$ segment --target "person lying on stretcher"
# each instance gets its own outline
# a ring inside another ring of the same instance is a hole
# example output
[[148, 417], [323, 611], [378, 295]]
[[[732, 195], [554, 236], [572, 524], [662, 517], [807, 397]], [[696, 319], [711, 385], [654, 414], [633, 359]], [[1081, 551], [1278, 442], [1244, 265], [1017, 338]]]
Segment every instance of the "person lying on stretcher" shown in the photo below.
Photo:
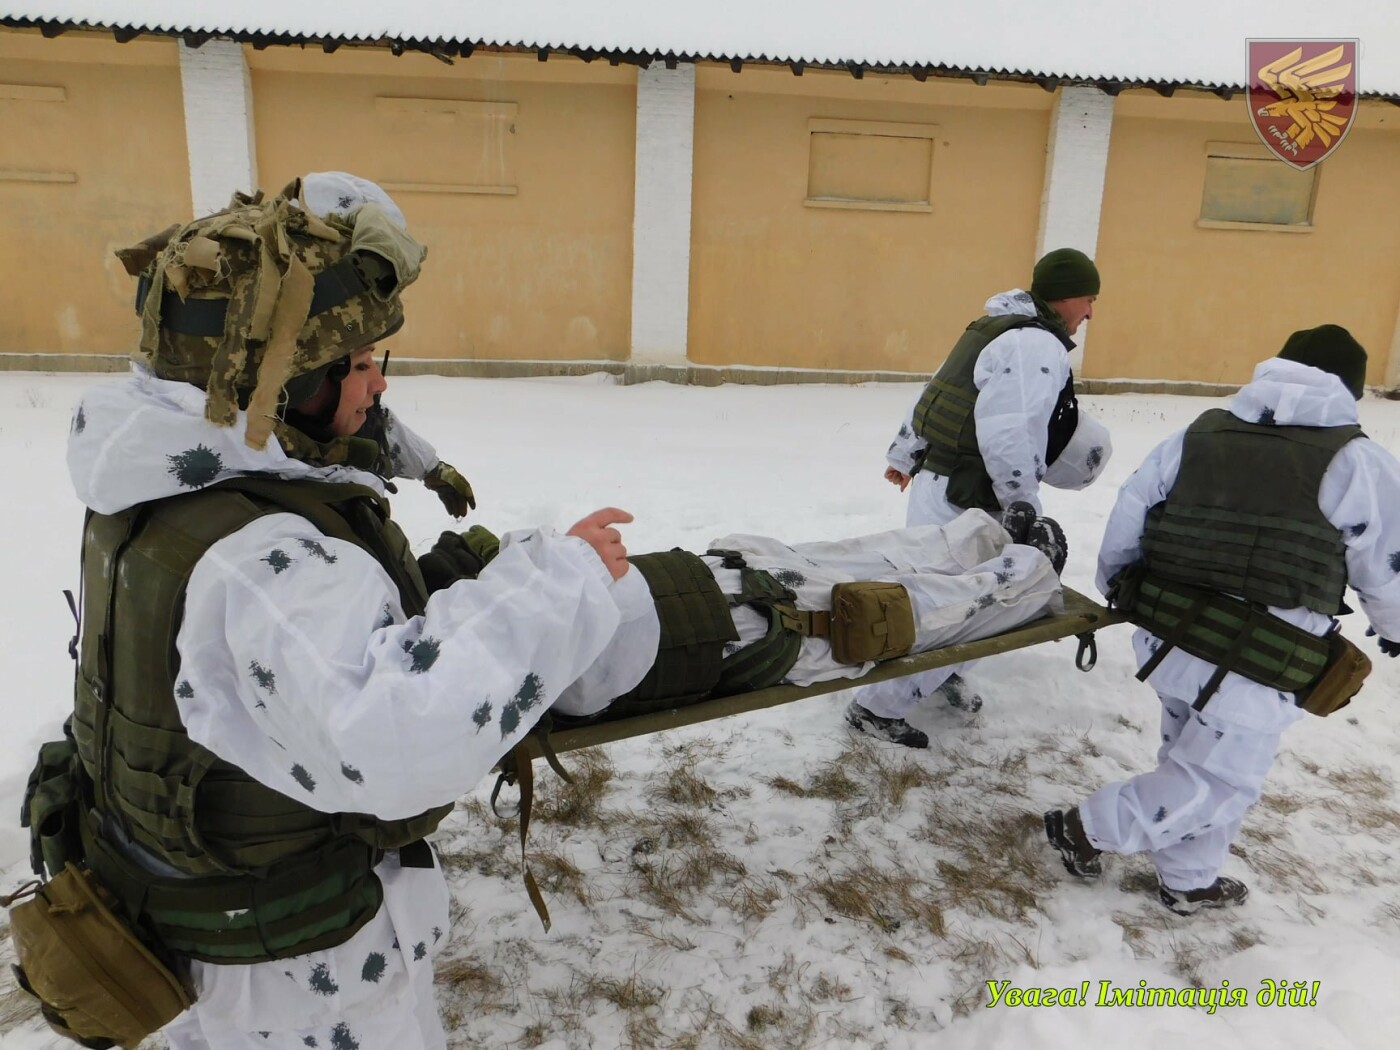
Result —
[[[679, 550], [628, 557], [616, 526], [633, 520], [627, 512], [608, 507], [581, 520], [567, 533], [588, 543], [603, 562], [632, 612], [592, 664], [557, 696], [552, 711], [567, 718], [611, 720], [712, 697], [756, 690], [783, 683], [801, 686], [866, 674], [877, 662], [998, 634], [1061, 608], [1059, 576], [1068, 548], [1061, 528], [1025, 503], [1017, 503], [999, 521], [981, 510], [969, 510], [945, 525], [916, 526], [842, 540], [789, 544], [761, 535], [730, 535], [714, 540], [702, 555]], [[498, 550], [495, 539], [479, 525], [463, 535], [447, 531], [419, 563], [430, 591], [491, 571], [488, 561]], [[532, 542], [533, 532], [508, 534], [500, 543]]]

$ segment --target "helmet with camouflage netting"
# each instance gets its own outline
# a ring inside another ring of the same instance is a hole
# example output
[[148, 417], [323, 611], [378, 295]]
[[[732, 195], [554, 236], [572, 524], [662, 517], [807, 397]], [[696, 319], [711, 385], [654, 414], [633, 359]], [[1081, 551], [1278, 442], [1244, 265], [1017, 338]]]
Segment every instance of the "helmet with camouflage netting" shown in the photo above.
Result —
[[351, 214], [320, 217], [294, 203], [302, 191], [299, 179], [274, 198], [236, 194], [229, 208], [164, 232], [118, 254], [129, 272], [141, 278], [137, 296], [143, 331], [137, 357], [159, 378], [191, 383], [207, 391], [205, 416], [216, 425], [233, 426], [242, 407], [248, 412], [246, 442], [261, 449], [285, 408], [311, 396], [332, 363], [398, 330], [404, 320], [400, 292], [417, 278], [426, 249], [376, 203], [364, 204]]

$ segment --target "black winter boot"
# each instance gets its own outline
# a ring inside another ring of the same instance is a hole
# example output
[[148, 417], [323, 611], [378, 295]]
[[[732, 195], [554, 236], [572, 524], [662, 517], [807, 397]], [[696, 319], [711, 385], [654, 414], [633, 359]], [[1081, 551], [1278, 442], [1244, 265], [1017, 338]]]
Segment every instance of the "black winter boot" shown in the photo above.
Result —
[[978, 712], [982, 707], [984, 702], [982, 696], [960, 675], [954, 672], [930, 695], [941, 697], [952, 707], [972, 713]]
[[1002, 512], [1000, 520], [1003, 527], [1011, 537], [1012, 542], [1019, 544], [1027, 544], [1029, 529], [1038, 516], [1033, 505], [1025, 501], [1015, 501]]
[[1057, 575], [1061, 574], [1067, 561], [1068, 547], [1067, 539], [1059, 523], [1052, 518], [1040, 516], [1030, 525], [1025, 542], [1043, 553], [1051, 563]]
[[1004, 510], [1000, 521], [1014, 543], [1031, 546], [1042, 552], [1051, 563], [1057, 575], [1061, 573], [1067, 560], [1068, 544], [1063, 530], [1056, 520], [1038, 514], [1030, 503], [1018, 500]]
[[1248, 898], [1248, 888], [1242, 881], [1221, 875], [1208, 887], [1191, 890], [1174, 890], [1159, 884], [1159, 898], [1162, 904], [1175, 913], [1181, 915], [1188, 915], [1205, 908], [1222, 908], [1242, 905]]
[[929, 741], [928, 735], [901, 719], [887, 718], [876, 715], [853, 700], [846, 711], [845, 718], [847, 724], [861, 733], [883, 740], [912, 748], [923, 749], [928, 747]]
[[1077, 806], [1064, 810], [1052, 810], [1044, 812], [1044, 822], [1048, 841], [1060, 854], [1063, 863], [1069, 873], [1082, 878], [1095, 878], [1102, 874], [1101, 851], [1092, 845], [1084, 831]]

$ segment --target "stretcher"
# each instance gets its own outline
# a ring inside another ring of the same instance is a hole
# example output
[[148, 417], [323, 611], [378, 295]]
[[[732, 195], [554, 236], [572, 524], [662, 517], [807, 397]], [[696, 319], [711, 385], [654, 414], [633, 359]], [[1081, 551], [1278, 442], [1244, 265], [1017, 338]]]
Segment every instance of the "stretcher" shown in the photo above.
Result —
[[777, 706], [831, 692], [850, 689], [935, 668], [968, 662], [1046, 642], [1075, 637], [1079, 642], [1074, 664], [1083, 672], [1093, 668], [1097, 654], [1094, 633], [1099, 628], [1126, 621], [1126, 617], [1069, 588], [1062, 588], [1064, 611], [1039, 618], [1011, 630], [972, 641], [882, 662], [859, 678], [837, 678], [805, 686], [783, 685], [710, 699], [622, 718], [598, 720], [579, 725], [552, 728], [546, 719], [498, 763], [499, 776], [491, 797], [491, 807], [502, 817], [496, 803], [503, 786], [512, 785], [520, 791], [514, 815], [518, 815], [522, 857], [522, 876], [530, 899], [546, 931], [551, 927], [548, 911], [526, 859], [526, 843], [533, 792], [533, 760], [542, 757], [566, 780], [570, 777], [557, 760], [558, 754]]
[[[636, 716], [552, 729], [547, 738], [548, 746], [557, 754], [776, 706], [835, 691], [850, 689], [939, 667], [958, 664], [1072, 636], [1080, 640], [1075, 665], [1086, 671], [1092, 668], [1096, 654], [1094, 633], [1097, 629], [1127, 620], [1123, 615], [1070, 588], [1062, 588], [1065, 611], [1033, 620], [1009, 631], [968, 642], [882, 662], [859, 678], [836, 678], [806, 686], [784, 685], [711, 699]], [[544, 756], [540, 738], [532, 735], [521, 741], [532, 759]]]

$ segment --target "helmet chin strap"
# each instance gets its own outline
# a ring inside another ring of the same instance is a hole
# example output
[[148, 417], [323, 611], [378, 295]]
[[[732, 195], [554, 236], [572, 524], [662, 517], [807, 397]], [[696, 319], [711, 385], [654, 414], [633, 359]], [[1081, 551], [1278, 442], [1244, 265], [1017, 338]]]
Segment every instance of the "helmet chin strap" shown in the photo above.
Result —
[[348, 374], [351, 356], [347, 354], [331, 365], [322, 382], [322, 390], [329, 389], [331, 395], [320, 410], [313, 413], [289, 406], [285, 413], [285, 418], [288, 423], [319, 442], [326, 442], [334, 439], [330, 429], [339, 406], [341, 380]]

